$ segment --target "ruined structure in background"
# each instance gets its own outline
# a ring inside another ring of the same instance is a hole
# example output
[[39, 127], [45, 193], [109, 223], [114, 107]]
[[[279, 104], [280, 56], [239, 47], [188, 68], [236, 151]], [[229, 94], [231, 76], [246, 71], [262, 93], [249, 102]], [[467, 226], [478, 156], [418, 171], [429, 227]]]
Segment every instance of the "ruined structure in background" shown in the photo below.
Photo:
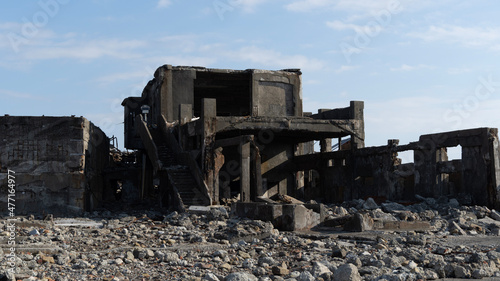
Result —
[[83, 117], [50, 117], [0, 116], [0, 179], [3, 194], [0, 198], [0, 210], [3, 214], [7, 209], [7, 170], [15, 171], [15, 197], [16, 215], [33, 213], [42, 214], [80, 214], [86, 210], [90, 210], [101, 203], [105, 182], [103, 176], [103, 172], [108, 165], [109, 153], [109, 140], [101, 130]]
[[[64, 117], [0, 117], [0, 159], [2, 188], [6, 188], [6, 169], [17, 170], [19, 213], [42, 212], [52, 213], [79, 212], [114, 203], [125, 205], [137, 202], [152, 202], [171, 209], [184, 210], [194, 205], [215, 205], [238, 201], [233, 207], [237, 215], [269, 220], [281, 229], [292, 230], [313, 227], [325, 218], [322, 204], [297, 204], [311, 200], [321, 203], [338, 203], [347, 200], [372, 197], [379, 201], [414, 202], [418, 196], [438, 198], [442, 196], [457, 198], [462, 204], [474, 204], [500, 208], [500, 164], [497, 129], [483, 128], [425, 135], [415, 142], [400, 146], [398, 140], [389, 140], [388, 145], [376, 147], [364, 147], [364, 102], [352, 100], [348, 107], [337, 109], [321, 109], [315, 114], [302, 112], [301, 71], [294, 69], [276, 71], [211, 69], [200, 67], [174, 67], [165, 64], [157, 70], [140, 97], [129, 97], [124, 100], [125, 147], [134, 152], [125, 154], [109, 146], [109, 140], [101, 131], [84, 118]], [[447, 147], [461, 147], [461, 159], [448, 160]], [[397, 152], [410, 151], [414, 156], [414, 163], [401, 163]], [[319, 144], [319, 151], [315, 152], [315, 142]]]

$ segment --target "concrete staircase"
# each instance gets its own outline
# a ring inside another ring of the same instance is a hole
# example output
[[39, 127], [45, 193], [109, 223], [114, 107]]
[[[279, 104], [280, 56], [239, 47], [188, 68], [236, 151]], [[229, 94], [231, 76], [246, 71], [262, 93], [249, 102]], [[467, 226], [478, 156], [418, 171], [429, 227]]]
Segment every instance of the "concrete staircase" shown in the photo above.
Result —
[[152, 133], [157, 149], [158, 157], [162, 165], [163, 169], [167, 174], [171, 183], [181, 199], [183, 205], [186, 209], [193, 205], [206, 205], [206, 200], [202, 193], [198, 189], [196, 180], [194, 178], [191, 171], [188, 166], [181, 165], [177, 160], [173, 152], [160, 137], [157, 133]]
[[185, 208], [194, 205], [205, 205], [205, 201], [203, 196], [197, 187], [197, 184], [192, 175], [188, 167], [182, 166], [174, 166], [166, 169], [170, 179], [171, 183], [175, 186]]

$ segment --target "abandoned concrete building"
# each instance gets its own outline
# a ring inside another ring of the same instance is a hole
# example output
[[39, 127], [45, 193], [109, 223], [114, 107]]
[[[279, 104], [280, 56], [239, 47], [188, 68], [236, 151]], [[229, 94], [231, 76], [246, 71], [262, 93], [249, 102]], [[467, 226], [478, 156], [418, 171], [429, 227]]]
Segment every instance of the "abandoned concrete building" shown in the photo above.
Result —
[[[359, 198], [408, 202], [415, 201], [415, 195], [438, 198], [444, 196], [457, 198], [464, 204], [476, 204], [500, 208], [500, 163], [497, 128], [480, 128], [420, 136], [420, 140], [401, 146], [398, 140], [389, 140], [387, 146], [365, 147], [363, 101], [351, 101], [348, 107], [336, 109], [319, 109], [317, 113], [303, 112], [302, 101], [301, 72], [297, 68], [272, 71], [251, 69], [233, 70], [164, 65], [158, 68], [140, 97], [128, 97], [124, 101], [125, 148], [134, 151], [131, 158], [111, 152], [108, 140], [100, 130], [83, 118], [13, 117], [0, 117], [0, 155], [2, 190], [6, 184], [6, 169], [17, 169], [18, 191], [27, 213], [42, 210], [53, 211], [55, 205], [64, 205], [73, 210], [88, 210], [118, 198], [111, 195], [121, 191], [121, 201], [152, 200], [168, 208], [183, 210], [195, 205], [218, 205], [237, 200], [236, 209], [242, 215], [273, 219], [284, 213], [311, 212], [321, 215], [321, 204], [273, 204], [277, 200], [295, 200], [333, 203]], [[462, 158], [448, 161], [447, 148], [461, 146]], [[414, 163], [401, 163], [397, 152], [413, 151]], [[56, 171], [60, 177], [47, 177]], [[307, 227], [297, 224], [291, 230]], [[320, 151], [315, 151], [315, 142], [319, 143]]]

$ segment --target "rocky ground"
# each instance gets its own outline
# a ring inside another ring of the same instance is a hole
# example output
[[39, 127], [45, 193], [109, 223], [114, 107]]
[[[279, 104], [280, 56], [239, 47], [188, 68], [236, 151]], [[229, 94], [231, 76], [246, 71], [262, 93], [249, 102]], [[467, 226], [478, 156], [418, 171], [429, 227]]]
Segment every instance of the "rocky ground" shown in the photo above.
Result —
[[[409, 206], [390, 203], [377, 204], [372, 200], [360, 200], [328, 206], [329, 220], [358, 213], [375, 220], [394, 221], [422, 221], [430, 223], [430, 228], [421, 230], [374, 230], [352, 233], [329, 227], [320, 227], [312, 231], [280, 232], [267, 222], [232, 217], [225, 207], [214, 208], [208, 213], [164, 213], [153, 211], [112, 213], [108, 211], [91, 213], [82, 218], [20, 217], [16, 217], [16, 255], [14, 259], [10, 255], [8, 220], [4, 218], [0, 223], [0, 280], [212, 280], [240, 281], [245, 280], [412, 280], [431, 280], [443, 278], [479, 278], [500, 277], [500, 213], [481, 206], [460, 206], [456, 200], [438, 200], [422, 198], [422, 202]], [[16, 271], [15, 276], [9, 271], [11, 259], [15, 260]]]

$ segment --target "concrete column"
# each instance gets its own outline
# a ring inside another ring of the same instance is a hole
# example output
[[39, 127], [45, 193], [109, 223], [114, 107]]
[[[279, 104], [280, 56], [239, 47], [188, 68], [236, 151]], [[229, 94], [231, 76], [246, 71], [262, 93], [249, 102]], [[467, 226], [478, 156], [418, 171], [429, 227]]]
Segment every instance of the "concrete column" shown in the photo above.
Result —
[[[216, 99], [206, 99], [206, 98], [202, 100], [201, 119], [203, 125], [202, 144], [201, 143], [202, 151], [202, 163], [201, 170], [205, 171], [206, 162], [208, 150], [206, 149], [210, 148], [214, 140], [216, 128]], [[211, 159], [211, 157], [208, 158]]]
[[491, 192], [494, 197], [490, 199], [490, 205], [496, 209], [500, 211], [500, 146], [498, 136], [497, 129], [489, 129], [494, 130], [491, 134], [489, 147], [492, 160], [491, 161], [491, 182], [489, 185]]
[[[178, 121], [179, 119], [179, 125], [183, 125], [189, 122], [192, 118], [192, 105], [190, 104], [181, 104], [180, 103], [178, 113], [179, 111]], [[179, 127], [178, 134], [178, 139], [180, 146], [184, 149], [186, 149], [186, 141], [184, 137], [183, 138], [183, 133], [181, 129]]]
[[419, 140], [418, 149], [414, 150], [415, 179], [415, 190], [416, 194], [426, 197], [434, 197], [434, 189], [436, 188], [437, 172], [436, 174], [437, 166], [437, 154], [436, 143], [430, 138], [421, 139]]
[[462, 146], [462, 153], [463, 183], [464, 193], [472, 195], [472, 204], [477, 205], [488, 205], [488, 201], [487, 178], [488, 172], [483, 155], [482, 147], [478, 146]]
[[242, 141], [240, 144], [240, 150], [241, 154], [240, 159], [240, 166], [241, 170], [240, 175], [240, 198], [241, 202], [251, 202], [250, 172], [250, 141]]
[[[158, 69], [157, 73], [155, 73], [155, 78], [162, 77], [162, 81], [160, 93], [160, 100], [161, 114], [165, 117], [168, 122], [172, 122], [175, 121], [174, 110], [173, 98], [172, 81], [172, 65], [167, 65]], [[158, 123], [164, 120], [156, 120]]]
[[365, 143], [364, 141], [365, 137], [364, 126], [364, 102], [362, 101], [350, 101], [350, 119], [352, 119], [359, 120], [358, 124], [354, 131], [356, 135], [352, 135], [351, 138], [351, 147], [354, 148], [363, 148], [365, 147]]
[[260, 152], [257, 146], [252, 144], [251, 149], [252, 149], [251, 154], [251, 190], [251, 197], [252, 201], [256, 201], [256, 197], [261, 196], [265, 193], [264, 192], [262, 182], [261, 159]]
[[182, 125], [183, 125], [189, 122], [192, 118], [192, 104], [180, 104], [179, 107], [179, 124]]

